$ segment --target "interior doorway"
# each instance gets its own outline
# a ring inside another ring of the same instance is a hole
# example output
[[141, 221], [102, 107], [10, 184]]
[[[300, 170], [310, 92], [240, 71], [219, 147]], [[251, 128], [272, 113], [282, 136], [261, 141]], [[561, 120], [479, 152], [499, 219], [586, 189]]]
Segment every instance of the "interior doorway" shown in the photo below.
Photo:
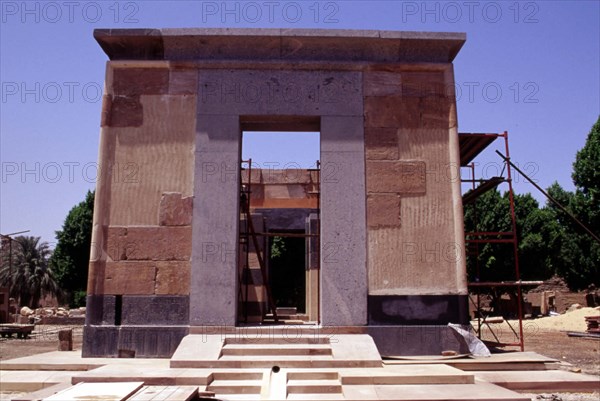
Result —
[[238, 309], [238, 324], [298, 323], [319, 322], [318, 309], [318, 254], [319, 232], [317, 223], [320, 213], [320, 135], [319, 131], [293, 132], [283, 132], [243, 130], [242, 135], [242, 155], [240, 165], [240, 217]]
[[[300, 236], [306, 233], [303, 231], [291, 231], [287, 232], [280, 232], [275, 236], [269, 237], [269, 256], [268, 260], [269, 274], [269, 281], [272, 291], [276, 308], [291, 308], [296, 310], [297, 314], [305, 314], [306, 310], [306, 276], [305, 272], [306, 268], [306, 239]], [[288, 237], [284, 234], [293, 234]]]

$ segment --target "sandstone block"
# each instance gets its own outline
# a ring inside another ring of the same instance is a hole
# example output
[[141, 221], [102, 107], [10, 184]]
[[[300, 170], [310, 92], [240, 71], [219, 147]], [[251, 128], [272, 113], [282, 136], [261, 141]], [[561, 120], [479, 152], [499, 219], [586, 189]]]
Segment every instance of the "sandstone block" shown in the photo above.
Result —
[[263, 183], [268, 184], [307, 184], [311, 182], [311, 175], [307, 170], [290, 168], [291, 169], [267, 169], [262, 170], [262, 179]]
[[113, 261], [126, 260], [138, 260], [169, 261], [174, 260], [189, 261], [191, 256], [191, 241], [192, 233], [191, 226], [174, 227], [164, 226], [141, 226], [137, 227], [109, 227], [108, 231], [107, 246], [107, 251], [109, 256]]
[[449, 128], [451, 121], [451, 100], [447, 98], [436, 96], [419, 97], [395, 96], [383, 96], [379, 97], [369, 97], [365, 98], [365, 127], [369, 128], [376, 127], [403, 128], [413, 129], [416, 128]]
[[398, 133], [396, 128], [367, 128], [365, 131], [365, 144], [366, 160], [397, 160], [399, 156], [398, 143]]
[[106, 273], [104, 284], [104, 294], [117, 295], [123, 294], [134, 295], [147, 295], [154, 294], [156, 270], [154, 263], [144, 262], [121, 261], [117, 262], [106, 262]]
[[167, 94], [169, 86], [169, 70], [165, 68], [115, 68], [113, 71], [113, 94], [116, 96], [133, 96], [145, 94]]
[[101, 127], [110, 126], [110, 124], [111, 114], [110, 116], [112, 105], [112, 96], [110, 95], [103, 95], [102, 101], [101, 120]]
[[185, 261], [174, 261], [172, 262], [156, 262], [155, 266], [157, 270], [156, 276], [155, 291], [155, 295], [189, 295], [190, 290], [189, 286], [190, 278], [190, 273], [191, 267], [190, 262]]
[[395, 194], [370, 194], [367, 198], [367, 224], [368, 228], [395, 227], [401, 227], [401, 219], [400, 204], [401, 200], [399, 195]]
[[367, 161], [366, 167], [367, 173], [367, 194], [382, 193], [397, 193], [403, 195], [421, 195], [426, 193], [426, 165], [424, 161]]
[[396, 128], [401, 126], [403, 115], [402, 103], [403, 99], [402, 96], [372, 96], [368, 97], [365, 97], [364, 103], [365, 113], [365, 128], [378, 127], [385, 127]]
[[59, 330], [58, 335], [59, 343], [58, 350], [61, 351], [72, 351], [73, 349], [73, 330], [71, 329], [66, 329], [62, 330]]
[[173, 193], [163, 193], [160, 203], [159, 210], [159, 225], [164, 226], [187, 226], [191, 225], [192, 219], [192, 197], [187, 197], [183, 198], [181, 193], [171, 192]]
[[446, 97], [446, 92], [445, 79], [443, 71], [407, 71], [402, 73], [402, 95], [405, 97]]
[[402, 95], [402, 87], [401, 74], [393, 72], [374, 71], [372, 72], [365, 72], [363, 75], [363, 92], [364, 96], [377, 96], [398, 95]]
[[198, 91], [198, 70], [171, 70], [169, 78], [169, 94], [174, 95], [196, 95]]
[[110, 116], [104, 122], [105, 126], [118, 127], [140, 127], [143, 123], [143, 108], [139, 96], [117, 96], [112, 98], [110, 102], [106, 104], [111, 110], [106, 113]]
[[450, 127], [453, 119], [450, 114], [452, 101], [446, 98], [441, 97], [429, 96], [421, 99], [421, 106], [422, 110], [421, 117], [421, 128], [441, 128], [446, 129]]
[[283, 199], [299, 199], [308, 198], [306, 191], [306, 186], [297, 184], [286, 185], [280, 184], [274, 185], [264, 185], [264, 198]]

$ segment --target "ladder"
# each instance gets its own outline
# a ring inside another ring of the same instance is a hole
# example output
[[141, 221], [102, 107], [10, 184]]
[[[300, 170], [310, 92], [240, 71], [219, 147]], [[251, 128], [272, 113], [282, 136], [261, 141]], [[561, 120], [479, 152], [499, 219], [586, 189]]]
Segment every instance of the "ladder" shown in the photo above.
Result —
[[[240, 212], [245, 216], [246, 226], [244, 232], [240, 232], [239, 244], [245, 248], [246, 259], [240, 280], [238, 295], [239, 299], [242, 301], [244, 317], [244, 321], [247, 322], [248, 314], [247, 306], [248, 298], [248, 284], [250, 276], [250, 269], [248, 261], [249, 248], [251, 240], [255, 250], [260, 268], [262, 279], [267, 295], [267, 305], [273, 316], [275, 323], [279, 321], [268, 278], [263, 252], [260, 247], [259, 243], [252, 219], [250, 206], [251, 200], [252, 164], [252, 158], [246, 161], [241, 160], [241, 164], [248, 163], [248, 182], [246, 185], [240, 178]], [[246, 287], [243, 292], [242, 286]], [[263, 319], [265, 318], [265, 314], [263, 314]]]

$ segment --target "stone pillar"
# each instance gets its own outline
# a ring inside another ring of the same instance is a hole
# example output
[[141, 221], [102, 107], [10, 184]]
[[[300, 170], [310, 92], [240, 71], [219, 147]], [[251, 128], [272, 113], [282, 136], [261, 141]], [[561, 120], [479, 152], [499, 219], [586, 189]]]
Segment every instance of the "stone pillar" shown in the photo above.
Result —
[[203, 114], [202, 102], [198, 102], [197, 128], [194, 188], [192, 264], [190, 290], [190, 325], [196, 326], [209, 325], [234, 326], [236, 322], [237, 284], [237, 246], [239, 223], [239, 192], [240, 180], [239, 173], [240, 151], [240, 125], [238, 116]]
[[321, 294], [321, 321], [323, 325], [340, 326], [367, 325], [367, 283], [365, 182], [363, 116], [323, 116], [321, 120]]

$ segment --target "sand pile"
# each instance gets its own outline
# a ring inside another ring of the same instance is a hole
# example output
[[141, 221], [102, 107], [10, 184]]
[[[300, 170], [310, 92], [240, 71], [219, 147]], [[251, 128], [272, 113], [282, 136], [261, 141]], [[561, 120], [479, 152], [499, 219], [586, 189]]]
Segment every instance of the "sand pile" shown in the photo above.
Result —
[[590, 308], [592, 307], [585, 307], [580, 309], [579, 309], [556, 316], [551, 316], [539, 318], [538, 319], [526, 320], [523, 323], [528, 326], [535, 327], [544, 330], [569, 331], [577, 331], [584, 332], [587, 328], [585, 317], [590, 316], [600, 316], [600, 307]]

